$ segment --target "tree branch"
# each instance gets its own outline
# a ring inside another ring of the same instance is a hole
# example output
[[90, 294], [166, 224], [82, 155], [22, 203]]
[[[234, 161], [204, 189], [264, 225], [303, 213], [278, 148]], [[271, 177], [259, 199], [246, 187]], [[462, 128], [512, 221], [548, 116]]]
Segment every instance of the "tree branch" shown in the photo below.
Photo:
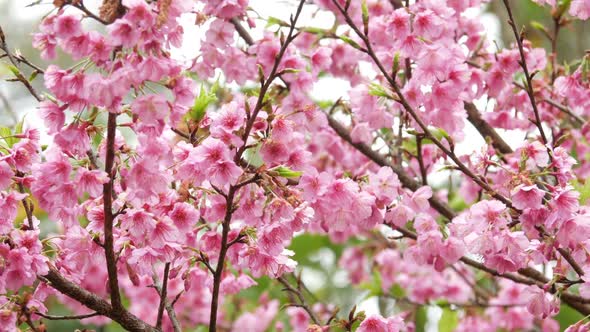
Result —
[[529, 72], [524, 51], [522, 34], [519, 34], [512, 12], [509, 2], [509, 0], [502, 0], [506, 8], [509, 18], [508, 22], [511, 27], [515, 37], [518, 47], [521, 59], [519, 63], [522, 68], [527, 82], [526, 91], [531, 103], [533, 110], [535, 118], [535, 124], [539, 131], [544, 144], [548, 144], [548, 141], [541, 123], [539, 112], [535, 98], [532, 77]]
[[[175, 298], [171, 304], [164, 295], [164, 297], [162, 297], [163, 288], [158, 285], [159, 282], [157, 276], [154, 274], [152, 278], [154, 285], [154, 287], [164, 302], [164, 307], [172, 324], [174, 332], [182, 332], [181, 324], [180, 323], [173, 308], [174, 303], [178, 300], [182, 293], [181, 291]], [[160, 304], [161, 305], [162, 301]]]
[[[390, 167], [398, 177], [403, 186], [413, 191], [415, 191], [422, 186], [405, 172], [403, 167], [390, 163], [386, 158], [386, 157], [380, 154], [364, 143], [353, 142], [347, 129], [342, 126], [339, 122], [334, 119], [328, 114], [326, 114], [330, 127], [345, 141], [378, 165]], [[455, 212], [446, 204], [434, 196], [429, 199], [431, 205], [435, 210], [448, 219], [451, 220], [456, 216]]]
[[10, 51], [8, 46], [6, 42], [6, 38], [2, 29], [0, 25], [0, 49], [3, 50], [14, 67], [13, 73], [16, 77], [15, 80], [21, 82], [27, 89], [34, 98], [38, 101], [42, 101], [43, 97], [38, 94], [31, 84], [27, 78], [25, 78], [18, 68], [19, 66], [17, 61]]
[[253, 39], [246, 29], [244, 28], [236, 17], [233, 17], [230, 21], [234, 26], [236, 30], [240, 36], [246, 43], [247, 45], [251, 45], [255, 44]]
[[114, 249], [113, 234], [113, 224], [112, 197], [115, 173], [113, 168], [115, 155], [115, 138], [117, 117], [117, 113], [109, 112], [108, 116], [106, 149], [105, 170], [109, 177], [109, 181], [103, 185], [104, 224], [104, 245], [108, 275], [109, 289], [111, 296], [111, 303], [114, 309], [121, 311], [123, 310], [118, 282], [117, 265]]
[[73, 299], [92, 310], [96, 311], [97, 315], [102, 315], [110, 318], [121, 325], [125, 329], [132, 332], [160, 332], [153, 327], [147, 324], [132, 314], [125, 310], [117, 310], [106, 301], [95, 294], [88, 291], [82, 288], [78, 285], [64, 278], [54, 267], [50, 267], [50, 272], [42, 278], [53, 288]]
[[59, 316], [49, 315], [38, 312], [34, 312], [34, 314], [49, 320], [80, 320], [93, 317], [99, 316], [102, 315], [97, 312], [81, 315], [71, 315]]
[[[272, 68], [268, 76], [265, 80], [261, 78], [263, 81], [256, 104], [250, 118], [247, 122], [242, 138], [245, 143], [256, 120], [257, 115], [264, 105], [264, 98], [273, 81], [279, 76], [277, 72], [283, 57], [288, 47], [297, 35], [295, 32], [296, 28], [295, 26], [303, 7], [305, 0], [300, 0], [295, 16], [291, 16], [290, 26], [288, 34], [284, 41], [281, 41], [282, 44], [278, 54], [277, 54]], [[245, 151], [246, 143], [243, 144], [238, 150], [236, 154], [235, 161], [239, 161], [244, 151]]]
[[502, 154], [509, 154], [514, 153], [512, 149], [502, 138], [495, 130], [495, 129], [486, 122], [481, 116], [474, 104], [465, 102], [464, 107], [467, 112], [468, 117], [468, 121], [473, 125], [484, 138], [489, 137], [492, 145], [496, 150]]
[[156, 329], [161, 329], [162, 325], [163, 313], [164, 311], [167, 298], [167, 287], [170, 267], [170, 263], [168, 261], [165, 265], [164, 273], [163, 277], [162, 286], [160, 291], [158, 291], [160, 296], [160, 302], [157, 316]]
[[287, 279], [281, 276], [276, 279], [284, 286], [286, 291], [288, 291], [297, 296], [299, 303], [294, 303], [293, 305], [303, 308], [308, 314], [313, 322], [318, 325], [321, 325], [320, 321], [312, 310], [306, 302], [305, 298], [302, 293], [300, 289], [292, 287]]

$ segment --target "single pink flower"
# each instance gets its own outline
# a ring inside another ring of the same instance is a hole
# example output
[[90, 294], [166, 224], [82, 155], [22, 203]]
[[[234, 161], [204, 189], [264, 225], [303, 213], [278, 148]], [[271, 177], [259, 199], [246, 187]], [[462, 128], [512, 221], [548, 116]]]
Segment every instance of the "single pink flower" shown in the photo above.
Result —
[[528, 208], [538, 208], [542, 205], [542, 200], [545, 194], [545, 192], [540, 189], [535, 185], [526, 186], [522, 184], [513, 189], [511, 192], [512, 198], [512, 202], [514, 207], [522, 210]]

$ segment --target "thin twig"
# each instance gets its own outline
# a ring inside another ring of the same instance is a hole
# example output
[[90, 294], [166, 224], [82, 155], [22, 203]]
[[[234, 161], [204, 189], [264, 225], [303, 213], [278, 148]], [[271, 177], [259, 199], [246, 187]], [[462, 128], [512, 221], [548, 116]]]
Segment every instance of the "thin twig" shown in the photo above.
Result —
[[161, 291], [159, 291], [160, 298], [160, 302], [157, 316], [156, 329], [161, 329], [162, 325], [163, 313], [165, 309], [165, 306], [167, 298], [167, 289], [170, 266], [170, 264], [168, 261], [165, 265]]
[[526, 89], [527, 94], [530, 100], [533, 110], [535, 118], [535, 123], [540, 133], [543, 143], [547, 145], [548, 141], [542, 126], [541, 120], [535, 97], [533, 85], [533, 78], [529, 72], [526, 60], [523, 43], [523, 38], [521, 33], [519, 33], [514, 19], [510, 5], [509, 0], [502, 0], [505, 6], [509, 17], [508, 23], [511, 27], [515, 37], [518, 47], [521, 59], [519, 63], [523, 70], [527, 84]]
[[[435, 303], [431, 305], [443, 308], [449, 307], [466, 308], [490, 308], [497, 307], [502, 308], [523, 307], [527, 305], [526, 303], [507, 304], [485, 303], [476, 302], [456, 303], [451, 302], [447, 303]], [[385, 294], [385, 296], [393, 298], [397, 301], [407, 303], [414, 306], [419, 306], [430, 305], [427, 303], [421, 303], [413, 301], [408, 298], [402, 298], [394, 297], [389, 294]]]
[[292, 303], [291, 305], [297, 306], [303, 308], [308, 314], [313, 322], [318, 325], [322, 325], [319, 320], [313, 311], [306, 302], [305, 298], [302, 293], [299, 289], [295, 288], [289, 283], [287, 279], [281, 276], [276, 279], [284, 286], [286, 290], [294, 294], [298, 298], [299, 303]]
[[97, 312], [87, 314], [79, 315], [67, 315], [61, 316], [49, 315], [38, 312], [34, 312], [34, 314], [42, 317], [49, 320], [80, 320], [93, 317], [94, 317], [102, 315]]
[[[174, 305], [184, 291], [181, 291], [175, 298], [171, 304], [164, 296], [164, 306], [172, 325], [174, 332], [182, 332], [181, 324], [180, 323], [173, 308]], [[153, 286], [159, 294], [162, 294], [162, 288], [158, 285], [159, 281], [156, 275], [153, 273], [152, 278], [154, 284]]]
[[72, 6], [80, 10], [86, 14], [86, 16], [95, 20], [104, 25], [108, 25], [109, 23], [87, 9], [83, 3], [83, 1], [79, 1], [77, 4], [73, 4]]

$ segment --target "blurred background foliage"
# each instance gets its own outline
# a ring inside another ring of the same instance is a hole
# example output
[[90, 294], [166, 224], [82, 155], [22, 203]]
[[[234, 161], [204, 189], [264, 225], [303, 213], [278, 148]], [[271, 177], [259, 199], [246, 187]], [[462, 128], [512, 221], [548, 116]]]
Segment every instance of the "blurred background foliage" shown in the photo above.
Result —
[[[381, 292], [378, 274], [360, 290], [354, 290], [348, 286], [345, 273], [336, 266], [345, 246], [365, 241], [370, 243], [371, 239], [355, 240], [338, 244], [332, 243], [327, 237], [318, 235], [300, 235], [294, 239], [290, 249], [295, 252], [295, 260], [299, 262], [299, 270], [313, 295], [309, 297], [312, 303], [315, 298], [327, 303], [339, 303], [341, 316], [347, 315], [355, 303], [362, 302], [368, 298], [373, 298], [372, 305], [386, 313], [408, 307], [393, 306], [393, 301], [374, 297]], [[6, 36], [8, 47], [43, 68], [48, 64], [39, 58], [38, 52], [31, 47], [32, 38], [31, 33], [35, 31], [42, 16], [51, 11], [53, 7], [50, 0], [43, 1], [39, 6], [27, 7], [29, 0], [0, 0], [0, 24]], [[30, 122], [36, 122], [34, 112], [36, 104], [26, 89], [18, 83], [6, 82], [12, 75], [7, 66], [7, 60], [3, 58], [0, 61], [0, 126], [13, 127], [27, 113]], [[526, 36], [537, 47], [545, 47], [550, 53], [551, 43], [537, 27], [542, 26], [548, 31], [554, 31], [554, 22], [548, 8], [539, 6], [529, 0], [513, 0], [512, 5], [518, 25], [525, 25]], [[587, 23], [573, 22], [560, 31], [557, 47], [559, 64], [581, 58], [590, 45], [589, 28]], [[423, 307], [417, 308], [415, 318], [417, 331], [451, 331], [456, 326], [459, 314], [448, 308]], [[280, 284], [268, 278], [261, 278], [256, 286], [244, 291], [235, 299], [228, 299], [226, 305], [251, 311], [265, 293], [272, 298], [282, 298], [282, 304], [286, 304], [286, 297]], [[109, 332], [122, 331], [116, 324], [102, 327], [85, 326], [76, 321], [46, 321], [47, 331], [72, 331], [86, 328]], [[556, 318], [560, 323], [563, 330], [583, 317], [567, 306], [563, 306]], [[496, 17], [500, 23], [506, 22], [507, 16], [501, 1], [494, 0], [484, 9]], [[512, 32], [507, 24], [499, 24], [500, 45], [510, 45], [514, 40]], [[56, 315], [71, 314], [66, 307], [54, 301], [48, 304], [49, 313]], [[68, 57], [58, 56], [57, 64], [64, 68], [74, 64]], [[32, 83], [41, 92], [43, 87], [41, 74]], [[89, 8], [97, 8], [99, 0], [85, 1]], [[44, 220], [48, 217], [37, 208], [36, 214], [39, 219]], [[22, 70], [29, 74], [31, 69], [23, 66]], [[286, 316], [280, 315], [282, 321], [287, 324]], [[87, 19], [85, 24], [96, 24]], [[24, 219], [24, 211], [18, 217]], [[585, 191], [590, 193], [590, 187]]]

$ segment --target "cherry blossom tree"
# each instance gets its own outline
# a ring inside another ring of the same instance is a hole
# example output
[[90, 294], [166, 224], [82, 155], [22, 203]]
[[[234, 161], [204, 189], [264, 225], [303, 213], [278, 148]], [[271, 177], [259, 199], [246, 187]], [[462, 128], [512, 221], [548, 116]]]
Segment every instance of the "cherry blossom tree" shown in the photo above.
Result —
[[[555, 21], [555, 27], [533, 26], [550, 40], [551, 50], [535, 47], [514, 15], [510, 0], [494, 0], [504, 7], [513, 39], [503, 47], [490, 38], [480, 16], [486, 0], [298, 0], [289, 20], [261, 16], [243, 0], [104, 0], [96, 11], [81, 0], [56, 0], [33, 33], [33, 45], [50, 66], [38, 66], [11, 48], [0, 28], [0, 48], [15, 85], [28, 90], [38, 102], [27, 123], [0, 130], [0, 331], [47, 331], [51, 320], [72, 320], [95, 326], [118, 325], [129, 331], [342, 331], [373, 332], [424, 331], [426, 322], [436, 322], [427, 308], [442, 310], [438, 325], [442, 331], [590, 331], [590, 207], [586, 204], [590, 188], [585, 179], [590, 173], [590, 54], [580, 54], [578, 61], [561, 63], [557, 41], [573, 21], [590, 19], [590, 0], [535, 0]], [[338, 269], [346, 272], [346, 283], [363, 295], [345, 299], [314, 292], [306, 284], [306, 264], [311, 258], [306, 246], [336, 248]], [[344, 81], [351, 86], [335, 101], [312, 97], [313, 84], [328, 79]], [[179, 58], [171, 53], [191, 40], [184, 34], [186, 18], [203, 33], [198, 54]], [[308, 26], [306, 16], [331, 14], [332, 28]], [[383, 304], [371, 313], [358, 307], [368, 296]], [[67, 69], [54, 64], [57, 57], [68, 57], [76, 63]], [[70, 315], [56, 315], [56, 303], [68, 308]], [[566, 311], [577, 317], [572, 322], [557, 318]], [[462, 152], [479, 140], [483, 143], [473, 151]], [[44, 90], [34, 88], [34, 80], [43, 80]], [[252, 30], [264, 31], [257, 39]]]

